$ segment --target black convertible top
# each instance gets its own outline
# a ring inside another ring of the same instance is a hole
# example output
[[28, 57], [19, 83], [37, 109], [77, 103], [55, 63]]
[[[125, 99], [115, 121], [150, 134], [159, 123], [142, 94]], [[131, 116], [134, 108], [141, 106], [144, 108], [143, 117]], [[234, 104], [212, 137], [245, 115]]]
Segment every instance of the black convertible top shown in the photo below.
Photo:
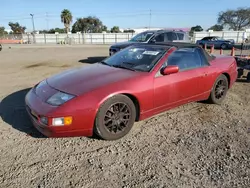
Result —
[[200, 48], [203, 53], [208, 61], [211, 61], [215, 59], [215, 58], [216, 57], [211, 54], [207, 53], [207, 51], [203, 49], [200, 45], [191, 43], [179, 42], [155, 42], [157, 43], [153, 43], [143, 44], [144, 45], [159, 45], [169, 47], [169, 48], [174, 47], [179, 48], [177, 49], [184, 48]]
[[179, 48], [189, 48], [196, 47], [200, 47], [199, 45], [191, 43], [183, 42], [157, 42], [152, 44], [159, 45], [174, 46], [174, 47]]

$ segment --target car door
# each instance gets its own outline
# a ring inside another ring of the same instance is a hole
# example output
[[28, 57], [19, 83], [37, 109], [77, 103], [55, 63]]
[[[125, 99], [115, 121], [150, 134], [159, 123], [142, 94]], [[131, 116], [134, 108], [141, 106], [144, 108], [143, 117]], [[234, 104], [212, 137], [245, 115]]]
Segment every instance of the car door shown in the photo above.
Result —
[[202, 93], [210, 92], [212, 88], [217, 75], [217, 67], [211, 66], [206, 57], [202, 49], [198, 48], [197, 51], [197, 52], [199, 55], [201, 66], [201, 67], [197, 69], [197, 76], [198, 74], [200, 78], [199, 81], [199, 92]]
[[177, 36], [175, 32], [166, 32], [166, 41], [169, 42], [173, 42], [178, 40]]
[[201, 89], [199, 89], [200, 84], [199, 80], [201, 76], [199, 73], [199, 68], [201, 68], [200, 61], [195, 56], [195, 50], [190, 48], [181, 49], [177, 50], [170, 55], [167, 60], [163, 66], [176, 65], [179, 67], [179, 72], [177, 73], [163, 76], [158, 73], [155, 78], [154, 83], [154, 107], [157, 108], [162, 109], [177, 105], [183, 104], [190, 101], [197, 96], [201, 94]]
[[150, 39], [149, 43], [161, 42], [165, 42], [166, 41], [165, 38], [165, 33], [160, 33], [156, 35]]
[[177, 34], [179, 42], [180, 41], [184, 41], [184, 33], [177, 32], [176, 34]]
[[201, 41], [203, 45], [210, 46], [211, 41], [211, 37], [204, 37]]
[[211, 46], [217, 47], [217, 44], [218, 42], [216, 37], [211, 37], [208, 42], [207, 45], [209, 47], [213, 47]]

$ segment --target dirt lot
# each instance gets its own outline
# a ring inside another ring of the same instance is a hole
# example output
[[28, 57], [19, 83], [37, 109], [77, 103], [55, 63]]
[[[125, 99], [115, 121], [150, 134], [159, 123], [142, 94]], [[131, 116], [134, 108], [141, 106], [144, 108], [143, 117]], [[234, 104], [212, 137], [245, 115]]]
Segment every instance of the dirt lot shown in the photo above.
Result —
[[200, 103], [192, 103], [169, 111], [139, 123], [135, 124], [129, 135], [120, 140], [114, 141], [104, 141], [93, 138], [69, 138], [51, 139], [42, 137], [32, 126], [24, 109], [24, 97], [29, 88], [44, 78], [72, 67], [79, 67], [108, 55], [108, 46], [53, 47], [11, 48], [5, 47], [0, 53], [0, 141], [0, 187], [107, 187], [111, 188], [124, 187], [183, 187], [187, 188], [191, 187], [250, 188], [250, 120], [249, 116], [250, 108], [250, 83], [237, 82], [229, 92], [223, 105], [211, 105]]

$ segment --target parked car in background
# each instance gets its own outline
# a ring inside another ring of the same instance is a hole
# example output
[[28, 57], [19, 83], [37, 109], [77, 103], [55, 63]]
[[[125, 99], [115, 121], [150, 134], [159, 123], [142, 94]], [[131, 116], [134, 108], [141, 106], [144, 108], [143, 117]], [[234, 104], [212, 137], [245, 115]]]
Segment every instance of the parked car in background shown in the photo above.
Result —
[[237, 65], [234, 57], [230, 56], [211, 55], [199, 46], [194, 44], [180, 43], [163, 43], [158, 44], [137, 44], [126, 48], [105, 59], [101, 62], [66, 71], [45, 79], [33, 87], [27, 94], [25, 99], [27, 110], [34, 125], [40, 132], [49, 137], [87, 136], [91, 136], [95, 133], [104, 140], [113, 140], [118, 139], [126, 135], [130, 131], [133, 126], [135, 121], [140, 121], [181, 105], [192, 102], [208, 100], [210, 103], [219, 104], [225, 99], [227, 92], [233, 85], [237, 77]]
[[129, 40], [129, 41], [117, 43], [113, 45], [109, 48], [109, 54], [110, 56], [115, 53], [121, 50], [122, 49], [134, 44], [139, 43], [153, 43], [151, 44], [158, 42], [184, 42], [189, 43], [191, 42], [188, 33], [185, 32], [181, 30], [149, 30], [138, 34]]
[[200, 45], [204, 48], [206, 43], [207, 47], [212, 47], [214, 45], [215, 48], [224, 49], [230, 49], [234, 46], [235, 42], [233, 39], [226, 40], [220, 37], [216, 36], [208, 36], [210, 37], [205, 37], [200, 40], [198, 40], [197, 39], [196, 44]]

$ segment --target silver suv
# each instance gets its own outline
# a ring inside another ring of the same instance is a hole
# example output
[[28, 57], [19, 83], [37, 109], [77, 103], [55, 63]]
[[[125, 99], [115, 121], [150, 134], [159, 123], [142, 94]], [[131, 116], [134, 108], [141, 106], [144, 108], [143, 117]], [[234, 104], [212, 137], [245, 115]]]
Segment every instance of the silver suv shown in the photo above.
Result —
[[185, 32], [180, 30], [181, 31], [173, 30], [147, 30], [149, 31], [145, 31], [136, 35], [128, 41], [124, 42], [117, 43], [111, 46], [109, 50], [109, 54], [110, 56], [120, 50], [136, 43], [147, 43], [166, 42], [184, 42], [191, 43], [188, 33]]

